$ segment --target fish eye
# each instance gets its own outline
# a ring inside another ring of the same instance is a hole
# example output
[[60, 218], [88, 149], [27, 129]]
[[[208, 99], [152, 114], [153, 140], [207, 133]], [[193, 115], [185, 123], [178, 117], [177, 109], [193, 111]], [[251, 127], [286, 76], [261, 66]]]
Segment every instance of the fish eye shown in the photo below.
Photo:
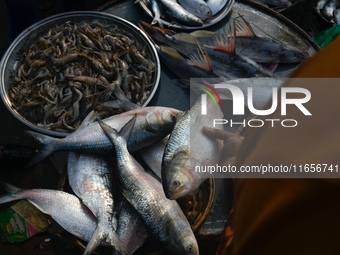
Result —
[[176, 120], [176, 116], [172, 114], [170, 114], [170, 118], [172, 122], [175, 122]]
[[172, 183], [175, 188], [179, 187], [180, 185], [180, 181], [176, 180], [175, 179]]
[[188, 245], [186, 248], [187, 253], [191, 254], [191, 252], [192, 254], [194, 250], [192, 245]]

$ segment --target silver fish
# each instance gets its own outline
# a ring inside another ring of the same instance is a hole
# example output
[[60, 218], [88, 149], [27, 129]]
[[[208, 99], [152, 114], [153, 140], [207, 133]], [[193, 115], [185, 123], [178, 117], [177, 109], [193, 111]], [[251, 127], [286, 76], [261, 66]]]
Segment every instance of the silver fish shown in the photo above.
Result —
[[215, 15], [220, 11], [222, 10], [224, 6], [229, 2], [227, 1], [233, 1], [231, 0], [207, 0], [206, 2], [210, 8], [212, 12], [213, 15]]
[[[207, 165], [215, 164], [219, 161], [220, 150], [222, 146], [221, 141], [214, 141], [205, 136], [202, 131], [203, 126], [213, 127], [213, 119], [221, 119], [223, 116], [220, 106], [214, 104], [213, 100], [207, 97], [207, 115], [201, 115], [202, 102], [200, 97], [190, 109], [180, 117], [171, 133], [164, 151], [161, 174], [162, 174], [162, 182], [165, 194], [170, 199], [176, 199], [188, 194], [193, 193], [208, 176], [204, 173], [196, 172], [196, 167]], [[215, 128], [223, 128], [220, 125]]]
[[[273, 88], [279, 89], [282, 85], [286, 79], [281, 78], [253, 77], [255, 78], [235, 79], [227, 79], [224, 81], [212, 84], [210, 84], [217, 92], [220, 96], [222, 100], [233, 100], [233, 96], [230, 90], [222, 86], [227, 84], [235, 86], [241, 90], [245, 96], [245, 105], [248, 100], [248, 88], [253, 88], [252, 100], [254, 108], [259, 109], [263, 109], [267, 104], [273, 97]], [[201, 93], [201, 89], [205, 86], [203, 84], [205, 81], [198, 82], [200, 80], [196, 79], [190, 83], [190, 89], [197, 93]]]
[[[0, 197], [0, 204], [22, 199], [27, 199], [42, 212], [49, 215], [68, 232], [84, 241], [89, 242], [93, 235], [97, 226], [97, 219], [85, 205], [74, 195], [61, 191], [41, 189], [35, 189], [23, 190], [4, 182], [3, 185], [10, 194]], [[148, 233], [141, 218], [131, 205], [124, 200], [121, 200], [124, 202], [119, 205], [119, 213], [117, 214], [118, 222], [117, 230], [116, 232], [122, 242], [121, 251], [115, 250], [114, 254], [121, 255], [119, 254], [129, 255], [133, 254], [136, 250], [142, 246], [148, 235]], [[104, 240], [101, 245], [107, 246], [111, 245]]]
[[[116, 149], [116, 155], [119, 178], [122, 185], [124, 195], [130, 203], [138, 212], [141, 216], [145, 224], [153, 235], [168, 249], [178, 254], [199, 254], [197, 242], [189, 223], [176, 201], [167, 199], [164, 194], [162, 186], [159, 182], [150, 175], [146, 173], [139, 163], [133, 158], [127, 149], [126, 139], [109, 126], [102, 122], [99, 123], [110, 138]], [[131, 127], [127, 126], [128, 131], [124, 131], [128, 135]], [[134, 125], [133, 121], [128, 125]]]
[[333, 20], [333, 13], [334, 11], [337, 7], [339, 3], [338, 0], [328, 0], [323, 7], [321, 11], [321, 14], [326, 20], [331, 21]]
[[178, 0], [178, 3], [182, 6], [188, 11], [201, 19], [201, 20], [205, 20], [212, 17], [213, 16], [212, 11], [209, 6], [205, 1], [201, 0]]
[[339, 25], [340, 25], [340, 7], [339, 9], [335, 9], [333, 12], [333, 14], [334, 22]]
[[[128, 143], [129, 148], [131, 151], [135, 151], [163, 138], [171, 132], [175, 124], [177, 116], [181, 111], [172, 108], [162, 107], [146, 107], [133, 110], [109, 117], [103, 120], [104, 122], [118, 130], [120, 130], [133, 115], [137, 114], [137, 120]], [[43, 144], [43, 148], [31, 159], [29, 165], [33, 165], [55, 152], [59, 150], [68, 150], [84, 152], [101, 153], [111, 151], [114, 147], [102, 130], [97, 122], [94, 122], [89, 124], [85, 127], [79, 129], [64, 138], [55, 138], [32, 131], [26, 131], [34, 138], [42, 144]], [[93, 112], [89, 114], [94, 114]]]
[[[161, 21], [161, 17], [164, 10], [163, 6], [160, 4], [158, 0], [145, 0], [144, 1], [146, 5], [150, 7], [152, 12], [154, 16], [153, 21], [152, 19], [151, 25], [154, 25], [158, 23], [159, 26], [162, 27], [163, 27], [163, 25]], [[144, 0], [137, 0], [137, 1], [134, 2], [137, 3]]]
[[199, 26], [203, 25], [203, 21], [199, 18], [187, 11], [179, 4], [176, 1], [172, 0], [160, 0], [160, 1], [169, 15], [176, 21], [178, 21], [180, 24], [189, 25], [195, 26]]
[[85, 241], [89, 241], [96, 227], [96, 218], [86, 206], [74, 195], [61, 191], [45, 189], [35, 189], [23, 190], [9, 184], [3, 183], [3, 186], [10, 194], [0, 197], [0, 204], [23, 199], [27, 199], [42, 212], [49, 215], [61, 226], [68, 232], [77, 237]]
[[85, 254], [89, 254], [98, 247], [99, 244], [105, 241], [112, 244], [116, 249], [121, 250], [121, 246], [120, 241], [115, 231], [117, 222], [113, 215], [114, 206], [112, 181], [112, 170], [106, 159], [98, 155], [86, 154], [84, 153], [70, 152], [68, 156], [67, 170], [69, 179], [70, 186], [75, 193], [97, 218], [97, 227], [85, 250]]

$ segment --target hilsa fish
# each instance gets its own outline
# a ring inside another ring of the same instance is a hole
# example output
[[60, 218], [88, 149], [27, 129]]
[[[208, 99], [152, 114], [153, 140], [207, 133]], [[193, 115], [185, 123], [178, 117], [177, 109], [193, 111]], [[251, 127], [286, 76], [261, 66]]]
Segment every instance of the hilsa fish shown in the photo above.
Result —
[[[164, 192], [168, 199], [177, 199], [185, 195], [194, 193], [203, 182], [209, 177], [209, 173], [202, 173], [195, 170], [203, 166], [208, 166], [218, 163], [222, 146], [221, 141], [214, 140], [210, 139], [204, 135], [202, 130], [204, 126], [213, 127], [213, 119], [223, 119], [223, 114], [219, 104], [215, 104], [211, 98], [207, 96], [206, 108], [208, 114], [204, 115], [201, 113], [202, 109], [202, 100], [200, 96], [194, 105], [186, 112], [181, 115], [170, 135], [164, 150], [161, 173]], [[215, 128], [224, 129], [220, 124]]]
[[112, 169], [105, 158], [99, 155], [95, 155], [83, 153], [69, 152], [68, 157], [67, 168], [69, 183], [74, 192], [91, 211], [97, 217], [97, 226], [85, 250], [85, 254], [89, 254], [97, 248], [104, 240], [112, 244], [117, 250], [121, 250], [121, 243], [115, 231], [117, 222], [113, 214], [114, 209]]
[[[171, 132], [175, 124], [177, 116], [181, 111], [171, 108], [154, 106], [156, 107], [150, 107], [140, 108], [109, 117], [103, 120], [104, 122], [118, 130], [120, 130], [136, 113], [137, 117], [136, 123], [128, 143], [129, 150], [135, 151], [163, 138]], [[109, 152], [114, 148], [112, 144], [100, 127], [98, 122], [87, 123], [86, 127], [80, 128], [64, 138], [55, 138], [32, 131], [28, 131], [26, 132], [39, 142], [44, 146], [33, 157], [28, 165], [31, 166], [35, 164], [58, 150], [97, 153], [104, 153]], [[88, 115], [95, 115], [93, 111]]]
[[[78, 197], [67, 192], [47, 189], [31, 189], [25, 190], [6, 183], [1, 183], [9, 194], [0, 197], [0, 204], [23, 199], [27, 199], [42, 212], [49, 215], [63, 228], [68, 232], [78, 238], [84, 241], [89, 242], [93, 235], [97, 226], [97, 219], [86, 206], [82, 203]], [[121, 251], [115, 249], [114, 254], [118, 255], [122, 254], [126, 255], [130, 255], [143, 245], [148, 235], [147, 231], [138, 213], [125, 201], [125, 203], [120, 203], [119, 207], [117, 231], [118, 236], [121, 241]], [[104, 240], [100, 245], [109, 246], [112, 245]]]
[[120, 134], [105, 123], [101, 122], [99, 123], [116, 148], [116, 157], [119, 177], [122, 187], [124, 196], [136, 210], [140, 215], [151, 234], [165, 246], [169, 250], [177, 254], [195, 255], [199, 254], [197, 242], [189, 223], [176, 201], [167, 199], [164, 194], [162, 186], [156, 179], [146, 172], [138, 162], [132, 157], [127, 148], [126, 139], [122, 134], [128, 137], [135, 120], [135, 117]]
[[31, 189], [25, 190], [6, 183], [2, 183], [3, 186], [9, 194], [0, 197], [0, 204], [6, 203], [17, 200], [26, 199], [30, 202], [42, 212], [45, 214], [49, 215], [62, 227], [68, 232], [77, 237], [85, 241], [90, 240], [96, 226], [96, 218], [86, 206], [74, 195], [61, 191], [46, 189]]

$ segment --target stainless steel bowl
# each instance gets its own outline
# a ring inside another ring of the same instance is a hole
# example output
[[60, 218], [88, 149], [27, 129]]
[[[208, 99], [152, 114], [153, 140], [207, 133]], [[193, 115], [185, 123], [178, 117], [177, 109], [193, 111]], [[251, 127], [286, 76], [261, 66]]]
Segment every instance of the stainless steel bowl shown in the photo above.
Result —
[[54, 136], [63, 137], [70, 133], [50, 130], [40, 127], [24, 118], [14, 108], [8, 92], [14, 78], [13, 74], [17, 73], [22, 58], [20, 54], [23, 50], [27, 49], [33, 42], [37, 40], [39, 34], [47, 32], [50, 28], [63, 25], [66, 22], [71, 22], [78, 23], [84, 21], [91, 21], [95, 20], [105, 24], [112, 24], [118, 26], [118, 27], [134, 37], [140, 44], [145, 45], [145, 49], [150, 55], [152, 60], [155, 64], [156, 69], [152, 78], [152, 85], [149, 96], [142, 106], [146, 106], [150, 101], [156, 92], [160, 79], [161, 70], [160, 67], [160, 62], [155, 48], [153, 44], [144, 33], [136, 26], [128, 21], [113, 15], [105, 13], [90, 11], [71, 12], [55, 15], [38, 22], [34, 24], [21, 33], [13, 42], [4, 54], [0, 64], [0, 91], [2, 100], [8, 109], [14, 116], [17, 119], [23, 123], [29, 128], [39, 132]]

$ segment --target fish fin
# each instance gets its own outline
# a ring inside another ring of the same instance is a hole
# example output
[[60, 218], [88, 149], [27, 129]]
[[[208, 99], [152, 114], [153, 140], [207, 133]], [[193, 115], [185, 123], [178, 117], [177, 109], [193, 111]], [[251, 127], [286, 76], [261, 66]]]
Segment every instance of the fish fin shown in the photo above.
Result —
[[89, 255], [93, 253], [95, 249], [99, 246], [102, 240], [101, 239], [99, 235], [99, 230], [98, 225], [94, 232], [91, 238], [88, 243], [84, 252], [83, 255]]
[[13, 194], [17, 192], [23, 190], [15, 186], [8, 183], [4, 182], [1, 181], [1, 184], [6, 191], [11, 194]]
[[196, 38], [208, 37], [212, 37], [216, 35], [216, 32], [205, 30], [196, 30], [190, 33], [190, 35], [194, 36]]
[[222, 32], [218, 33], [213, 37], [213, 41], [208, 47], [212, 48], [212, 49], [221, 51], [226, 52], [231, 54], [235, 54], [236, 44], [235, 30], [234, 33], [229, 33], [225, 30]]
[[97, 111], [96, 113], [93, 109], [85, 118], [82, 122], [79, 128], [78, 129], [84, 128], [85, 127], [89, 125], [89, 124], [99, 120], [100, 119], [102, 118], [100, 116]]
[[187, 60], [188, 64], [192, 65], [192, 66], [200, 68], [210, 73], [214, 72], [213, 71], [211, 63], [209, 56], [205, 47], [201, 42], [197, 42], [198, 47], [197, 54], [192, 54], [189, 56], [189, 60]]
[[119, 135], [123, 136], [126, 140], [127, 141], [128, 141], [134, 126], [137, 118], [137, 117], [136, 113], [131, 120], [128, 121], [122, 128], [119, 133]]
[[243, 22], [237, 22], [235, 19], [234, 24], [235, 36], [238, 37], [246, 37], [251, 38], [256, 37], [256, 35], [253, 29], [250, 25], [248, 21], [247, 22], [243, 16], [239, 14], [239, 18], [241, 18]]
[[122, 136], [123, 137], [128, 141], [128, 137], [129, 138], [136, 121], [137, 115], [135, 114], [122, 128], [119, 133], [113, 128], [108, 125], [102, 121], [98, 121], [99, 124], [105, 133], [112, 143], [114, 143], [114, 141], [118, 136]]
[[1, 182], [1, 184], [4, 188], [9, 194], [4, 195], [0, 197], [0, 204], [11, 202], [16, 200], [21, 199], [21, 198], [17, 196], [17, 193], [23, 190], [15, 186], [5, 182]]
[[31, 131], [26, 131], [26, 133], [33, 137], [33, 138], [41, 144], [43, 145], [43, 149], [42, 147], [31, 159], [27, 165], [27, 167], [33, 166], [50, 155], [56, 151], [55, 144], [55, 143], [57, 140], [57, 138], [54, 138], [37, 132]]

